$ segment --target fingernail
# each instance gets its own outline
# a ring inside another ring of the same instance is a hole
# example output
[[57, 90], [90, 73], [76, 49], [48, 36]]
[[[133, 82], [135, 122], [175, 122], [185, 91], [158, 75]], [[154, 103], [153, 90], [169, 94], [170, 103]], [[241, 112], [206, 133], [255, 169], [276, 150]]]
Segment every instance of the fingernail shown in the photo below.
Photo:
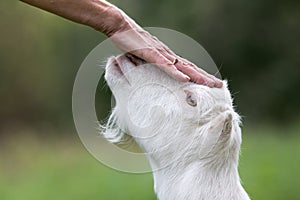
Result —
[[212, 82], [210, 82], [206, 85], [211, 88], [215, 87], [215, 84]]
[[190, 77], [186, 75], [185, 74], [185, 79], [188, 81], [190, 81]]
[[177, 73], [179, 74], [175, 74], [171, 75], [173, 78], [180, 82], [186, 82], [190, 81], [190, 77], [185, 74], [181, 73]]
[[222, 81], [218, 81], [215, 83], [215, 87], [221, 88], [223, 86], [223, 82]]

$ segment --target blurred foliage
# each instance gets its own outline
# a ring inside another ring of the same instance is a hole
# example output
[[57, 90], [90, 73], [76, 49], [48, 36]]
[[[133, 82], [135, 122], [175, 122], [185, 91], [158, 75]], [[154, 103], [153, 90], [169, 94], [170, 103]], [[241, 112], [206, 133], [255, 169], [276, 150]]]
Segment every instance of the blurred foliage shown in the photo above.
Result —
[[[22, 130], [17, 133], [18, 138], [12, 137], [8, 138], [4, 144], [0, 142], [0, 200], [68, 200], [101, 199], [107, 200], [111, 199], [118, 200], [152, 200], [156, 199], [153, 189], [153, 179], [151, 174], [128, 174], [115, 171], [101, 164], [96, 160], [91, 157], [87, 151], [83, 151], [83, 146], [79, 143], [79, 139], [74, 137], [61, 137], [60, 140], [51, 137], [46, 140], [42, 137], [31, 136], [27, 131], [32, 132], [32, 130]], [[239, 171], [245, 188], [253, 200], [294, 200], [299, 199], [300, 193], [299, 187], [300, 181], [300, 174], [298, 173], [300, 164], [300, 137], [298, 133], [300, 130], [300, 126], [289, 129], [285, 132], [290, 136], [288, 137], [278, 134], [279, 130], [264, 127], [248, 130], [244, 130], [244, 141], [242, 147], [242, 154], [240, 158], [240, 164]], [[50, 130], [47, 135], [54, 135]]]
[[[288, 122], [293, 121], [299, 121], [300, 83], [300, 1], [258, 0], [249, 1], [245, 0], [218, 0], [206, 1], [154, 0], [150, 1], [142, 0], [117, 0], [111, 1], [124, 10], [139, 23], [143, 26], [153, 26], [170, 28], [189, 35], [203, 45], [212, 56], [220, 68], [224, 78], [228, 79], [240, 113], [247, 117], [247, 121], [261, 122], [272, 121]], [[73, 82], [80, 64], [92, 48], [105, 39], [104, 35], [88, 27], [82, 26], [32, 7], [17, 1], [0, 1], [0, 8], [1, 16], [0, 21], [1, 31], [0, 46], [0, 100], [1, 104], [0, 113], [1, 126], [11, 127], [17, 125], [42, 125], [55, 124], [63, 126], [72, 122], [71, 105], [71, 98]], [[100, 96], [106, 96], [97, 100], [99, 113], [106, 113], [109, 108], [109, 92], [100, 88]]]
[[[151, 174], [139, 175], [131, 175], [117, 172], [99, 164], [87, 153], [74, 135], [75, 130], [70, 130], [72, 122], [72, 113], [71, 100], [73, 83], [78, 69], [85, 56], [98, 44], [105, 39], [104, 35], [88, 27], [76, 24], [17, 1], [0, 1], [0, 35], [0, 135], [0, 200], [90, 199], [155, 199]], [[164, 27], [179, 31], [192, 37], [205, 47], [220, 68], [223, 78], [228, 79], [239, 112], [246, 117], [245, 121], [255, 124], [251, 130], [245, 129], [240, 166], [241, 175], [245, 188], [253, 199], [298, 199], [300, 195], [299, 187], [300, 146], [299, 142], [300, 98], [300, 1], [292, 0], [281, 1], [277, 0], [238, 0], [185, 1], [179, 0], [115, 0], [111, 1], [124, 10], [142, 26]], [[99, 120], [104, 119], [110, 110], [110, 93], [102, 78], [99, 84], [96, 99]], [[264, 124], [272, 121], [272, 126], [258, 129], [257, 124]], [[292, 121], [297, 127], [288, 126], [282, 127], [277, 125], [289, 125]], [[66, 132], [62, 127], [68, 127]]]

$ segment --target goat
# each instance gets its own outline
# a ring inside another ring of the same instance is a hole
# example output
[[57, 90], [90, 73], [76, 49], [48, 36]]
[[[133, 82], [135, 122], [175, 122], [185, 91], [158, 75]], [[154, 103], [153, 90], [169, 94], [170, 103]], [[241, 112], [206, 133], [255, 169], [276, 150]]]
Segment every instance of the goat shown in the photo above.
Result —
[[129, 54], [124, 54], [116, 57], [112, 56], [107, 60], [105, 79], [116, 100], [116, 104], [102, 134], [108, 140], [114, 143], [121, 142], [125, 135], [129, 134], [146, 154], [153, 171], [155, 193], [160, 200], [246, 200], [250, 199], [241, 184], [238, 172], [238, 160], [241, 142], [240, 116], [234, 111], [231, 95], [227, 87], [227, 83], [225, 80], [222, 88], [211, 88], [190, 82], [186, 83], [179, 82], [173, 79], [156, 67]]

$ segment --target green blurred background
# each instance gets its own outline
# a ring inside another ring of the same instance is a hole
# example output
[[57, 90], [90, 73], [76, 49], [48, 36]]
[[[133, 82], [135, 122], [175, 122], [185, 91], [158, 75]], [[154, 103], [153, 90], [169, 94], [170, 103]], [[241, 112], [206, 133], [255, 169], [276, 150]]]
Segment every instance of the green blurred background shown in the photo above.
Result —
[[[17, 1], [5, 0], [0, 2], [0, 25], [1, 29], [0, 50], [0, 200], [34, 200], [129, 199], [155, 199], [151, 174], [134, 175], [118, 172], [108, 168], [96, 160], [85, 150], [78, 137], [72, 121], [72, 113], [71, 100], [73, 83], [78, 69], [85, 56], [98, 44], [105, 39], [104, 35], [90, 28], [76, 24]], [[179, 31], [192, 37], [205, 47], [220, 68], [221, 74], [228, 80], [239, 112], [243, 117], [243, 141], [240, 165], [239, 169], [245, 188], [253, 199], [281, 200], [285, 199], [294, 200], [300, 199], [300, 105], [300, 1], [294, 0], [238, 0], [185, 1], [179, 0], [116, 0], [111, 2], [123, 9], [142, 26], [164, 27]], [[97, 96], [98, 119], [105, 119], [110, 109], [110, 92], [101, 81]]]

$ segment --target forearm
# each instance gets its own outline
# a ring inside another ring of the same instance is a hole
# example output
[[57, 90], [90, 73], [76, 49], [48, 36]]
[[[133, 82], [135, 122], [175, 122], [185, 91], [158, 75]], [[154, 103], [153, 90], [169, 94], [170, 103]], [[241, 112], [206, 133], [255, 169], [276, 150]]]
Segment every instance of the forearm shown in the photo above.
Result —
[[[26, 3], [58, 15], [75, 22], [89, 26], [107, 35], [115, 43], [117, 47], [125, 52], [130, 52], [150, 63], [154, 63], [171, 76], [180, 81], [187, 81], [191, 80], [197, 83], [207, 85], [210, 87], [222, 87], [222, 82], [199, 68], [192, 63], [178, 56], [165, 45], [138, 25], [121, 10], [104, 0], [19, 0]], [[128, 32], [123, 31], [132, 30]]]
[[[131, 26], [130, 19], [126, 14], [119, 9], [113, 5], [105, 1], [101, 0], [19, 0], [31, 5], [42, 9], [63, 17], [72, 21], [89, 26], [97, 30], [102, 32], [108, 36], [110, 36], [117, 32], [121, 30], [127, 30]], [[118, 27], [115, 26], [118, 25]]]

